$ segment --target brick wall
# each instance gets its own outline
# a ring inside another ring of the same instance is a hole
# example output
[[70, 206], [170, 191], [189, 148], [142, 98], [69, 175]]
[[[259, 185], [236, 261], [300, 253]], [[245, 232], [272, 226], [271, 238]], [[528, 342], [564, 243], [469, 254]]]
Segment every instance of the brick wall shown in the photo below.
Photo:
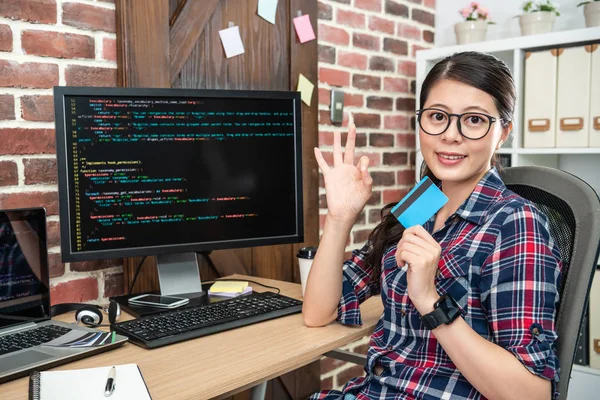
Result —
[[[371, 159], [370, 171], [374, 181], [373, 195], [351, 232], [346, 249], [348, 257], [351, 250], [363, 245], [369, 233], [379, 221], [380, 210], [383, 205], [400, 199], [414, 183], [415, 145], [414, 130], [416, 50], [433, 47], [435, 0], [319, 0], [319, 77], [318, 90], [319, 112], [319, 146], [324, 152], [325, 159], [331, 164], [332, 157], [333, 131], [346, 132], [348, 121], [352, 118], [357, 127], [357, 158], [365, 154]], [[327, 358], [321, 360], [322, 388], [340, 388], [352, 377], [363, 375], [362, 367]], [[345, 93], [345, 106], [344, 121], [341, 127], [332, 125], [329, 117], [330, 89], [339, 86]], [[325, 192], [321, 176], [320, 201], [321, 229], [327, 210]], [[368, 337], [344, 348], [366, 355]]]
[[57, 183], [52, 87], [57, 85], [96, 86], [116, 86], [116, 45], [114, 0], [97, 1], [87, 0], [0, 0], [0, 208], [46, 206], [48, 216], [48, 235], [52, 302], [82, 301], [103, 302], [104, 298], [122, 292], [123, 272], [118, 260], [64, 264], [60, 261]]

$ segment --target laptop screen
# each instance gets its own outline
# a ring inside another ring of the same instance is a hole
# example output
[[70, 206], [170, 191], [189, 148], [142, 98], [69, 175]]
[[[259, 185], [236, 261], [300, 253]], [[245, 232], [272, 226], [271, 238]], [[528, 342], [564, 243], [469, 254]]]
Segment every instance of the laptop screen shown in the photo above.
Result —
[[40, 319], [49, 318], [49, 273], [46, 242], [46, 228], [45, 211], [42, 207], [34, 209], [8, 210], [0, 210], [0, 329], [13, 325]]

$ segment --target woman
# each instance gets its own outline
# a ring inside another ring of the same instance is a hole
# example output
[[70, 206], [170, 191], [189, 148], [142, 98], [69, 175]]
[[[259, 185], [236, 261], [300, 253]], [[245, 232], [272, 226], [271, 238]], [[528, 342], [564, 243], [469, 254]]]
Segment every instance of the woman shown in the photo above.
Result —
[[497, 173], [495, 153], [510, 135], [515, 104], [515, 87], [510, 71], [503, 62], [490, 55], [466, 52], [449, 56], [435, 65], [422, 84], [418, 116], [420, 144], [425, 164], [424, 171], [450, 199], [425, 225], [404, 229], [390, 212], [391, 204], [382, 209], [382, 221], [372, 232], [366, 245], [343, 263], [344, 248], [353, 223], [371, 195], [372, 180], [368, 172], [368, 157], [363, 157], [354, 165], [355, 128], [350, 127], [343, 156], [339, 132], [334, 137], [333, 166], [328, 166], [317, 148], [314, 152], [324, 176], [328, 209], [323, 235], [307, 283], [303, 309], [306, 326], [322, 326], [336, 320], [344, 324], [361, 325], [359, 304], [372, 295], [381, 294], [385, 310], [370, 340], [364, 378], [352, 379], [341, 391], [327, 391], [313, 395], [312, 399], [547, 399], [557, 396], [558, 364], [555, 347], [557, 337], [554, 322], [558, 300], [561, 264], [558, 247], [550, 236], [547, 218], [531, 203], [508, 190]]

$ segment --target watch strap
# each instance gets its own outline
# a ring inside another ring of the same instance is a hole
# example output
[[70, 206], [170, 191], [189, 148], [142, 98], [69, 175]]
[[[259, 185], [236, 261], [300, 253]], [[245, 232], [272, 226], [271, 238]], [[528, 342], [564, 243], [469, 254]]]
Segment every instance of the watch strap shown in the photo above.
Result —
[[430, 330], [434, 329], [438, 326], [447, 322], [448, 320], [447, 316], [441, 308], [435, 308], [431, 313], [426, 314], [421, 317], [421, 320], [425, 327]]

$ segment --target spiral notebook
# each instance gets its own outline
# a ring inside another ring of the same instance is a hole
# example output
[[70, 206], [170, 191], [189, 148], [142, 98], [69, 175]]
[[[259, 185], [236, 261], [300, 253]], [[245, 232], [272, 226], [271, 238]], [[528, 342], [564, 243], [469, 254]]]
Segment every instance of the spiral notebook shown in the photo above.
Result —
[[121, 400], [151, 400], [151, 397], [139, 368], [136, 364], [116, 365], [115, 389], [110, 397], [105, 397], [104, 392], [109, 371], [112, 366], [84, 369], [56, 371], [34, 371], [30, 374], [29, 389], [29, 400], [94, 400], [98, 399]]

